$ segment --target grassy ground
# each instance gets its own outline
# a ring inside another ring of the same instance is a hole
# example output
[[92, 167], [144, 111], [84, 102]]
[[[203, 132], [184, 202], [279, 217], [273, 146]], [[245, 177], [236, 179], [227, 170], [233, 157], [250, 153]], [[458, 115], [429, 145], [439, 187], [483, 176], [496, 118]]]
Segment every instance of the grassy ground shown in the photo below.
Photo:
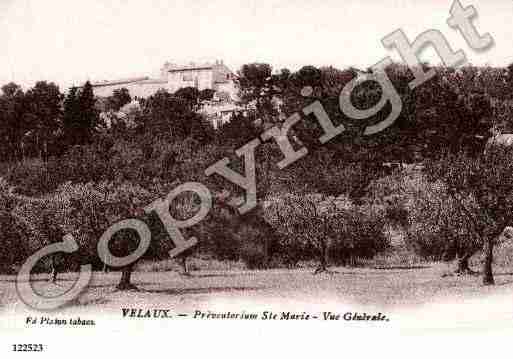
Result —
[[[479, 276], [441, 278], [441, 274], [447, 271], [447, 264], [433, 264], [424, 266], [404, 267], [390, 267], [386, 269], [356, 268], [334, 268], [334, 273], [313, 275], [311, 269], [250, 271], [246, 270], [200, 271], [193, 272], [187, 277], [174, 272], [135, 272], [133, 281], [140, 291], [121, 292], [114, 289], [119, 277], [119, 273], [103, 273], [95, 272], [89, 287], [69, 308], [78, 309], [89, 307], [102, 311], [117, 310], [122, 307], [138, 306], [145, 305], [153, 308], [170, 307], [185, 310], [191, 310], [200, 306], [204, 307], [213, 302], [226, 300], [232, 302], [241, 300], [255, 304], [275, 301], [284, 303], [298, 301], [309, 303], [317, 303], [324, 301], [330, 301], [383, 308], [390, 308], [423, 305], [440, 299], [461, 300], [513, 289], [513, 271], [496, 270], [496, 287], [482, 287]], [[0, 276], [0, 305], [5, 309], [24, 309], [18, 299], [15, 289], [15, 276]], [[72, 284], [74, 274], [62, 274], [59, 284], [53, 285], [46, 282], [47, 275], [34, 275], [34, 288], [46, 295], [62, 292]]]
[[[116, 272], [105, 273], [95, 272], [89, 286], [79, 298], [60, 309], [58, 313], [120, 319], [122, 308], [171, 309], [173, 313], [193, 313], [197, 310], [206, 311], [265, 311], [335, 311], [341, 313], [349, 311], [368, 312], [381, 312], [390, 314], [400, 327], [441, 329], [458, 327], [465, 328], [489, 328], [491, 324], [496, 328], [510, 328], [513, 311], [511, 300], [513, 293], [513, 266], [510, 259], [513, 255], [513, 244], [496, 249], [494, 273], [496, 286], [482, 286], [480, 276], [441, 276], [454, 270], [454, 263], [424, 263], [407, 253], [395, 252], [381, 255], [361, 267], [332, 267], [332, 273], [313, 275], [314, 268], [310, 267], [295, 269], [245, 270], [241, 263], [223, 262], [194, 258], [189, 261], [192, 272], [188, 277], [179, 273], [180, 267], [175, 261], [149, 262], [140, 264], [133, 276], [133, 283], [138, 287], [138, 291], [119, 291], [115, 289], [121, 275]], [[21, 302], [16, 292], [15, 275], [0, 275], [0, 319], [0, 328], [6, 323], [15, 327], [22, 326], [27, 315], [39, 315]], [[73, 284], [76, 273], [60, 274], [59, 282], [55, 285], [47, 282], [48, 274], [37, 274], [32, 277], [34, 289], [48, 297], [64, 292]], [[480, 270], [478, 253], [472, 260], [473, 270]]]

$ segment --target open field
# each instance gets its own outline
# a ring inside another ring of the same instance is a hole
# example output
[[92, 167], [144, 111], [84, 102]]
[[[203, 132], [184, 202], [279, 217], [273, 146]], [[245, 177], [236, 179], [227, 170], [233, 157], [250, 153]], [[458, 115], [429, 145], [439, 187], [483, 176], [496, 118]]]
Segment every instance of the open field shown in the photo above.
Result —
[[[140, 290], [123, 292], [114, 289], [119, 277], [119, 273], [95, 273], [88, 289], [64, 310], [74, 310], [94, 309], [95, 313], [115, 311], [128, 307], [171, 308], [176, 311], [193, 311], [199, 308], [209, 308], [216, 303], [242, 303], [257, 306], [272, 303], [304, 303], [310, 305], [333, 303], [343, 303], [356, 306], [389, 310], [400, 308], [412, 308], [440, 301], [459, 302], [478, 298], [485, 302], [487, 295], [503, 294], [513, 292], [513, 271], [507, 272], [498, 270], [496, 274], [496, 286], [482, 287], [480, 278], [475, 276], [455, 277], [440, 277], [448, 268], [443, 263], [410, 268], [394, 267], [387, 269], [353, 268], [335, 268], [333, 274], [312, 275], [312, 270], [282, 270], [251, 271], [243, 270], [215, 271], [197, 271], [186, 277], [174, 272], [135, 272], [133, 282]], [[27, 309], [18, 300], [15, 287], [15, 276], [0, 276], [0, 302], [3, 310], [21, 312]], [[75, 275], [69, 273], [63, 275], [56, 286], [46, 282], [46, 275], [34, 275], [34, 288], [46, 295], [58, 293], [70, 285]]]

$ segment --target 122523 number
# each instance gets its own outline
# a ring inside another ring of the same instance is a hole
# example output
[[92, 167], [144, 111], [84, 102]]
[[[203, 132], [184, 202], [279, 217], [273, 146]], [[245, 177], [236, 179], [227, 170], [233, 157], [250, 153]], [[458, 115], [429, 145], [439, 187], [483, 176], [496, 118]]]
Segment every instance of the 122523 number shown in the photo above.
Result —
[[45, 349], [44, 348], [43, 344], [12, 344], [12, 351], [17, 352], [41, 352]]

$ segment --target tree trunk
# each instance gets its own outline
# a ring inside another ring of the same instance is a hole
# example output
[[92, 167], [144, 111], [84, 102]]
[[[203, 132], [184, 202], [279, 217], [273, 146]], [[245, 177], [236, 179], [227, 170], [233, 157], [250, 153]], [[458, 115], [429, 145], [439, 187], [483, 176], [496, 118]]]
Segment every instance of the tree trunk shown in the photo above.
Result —
[[320, 242], [321, 251], [320, 256], [320, 262], [319, 266], [314, 273], [315, 274], [316, 274], [329, 271], [328, 270], [328, 253], [326, 239], [322, 238]]
[[43, 160], [45, 164], [48, 162], [48, 147], [47, 142], [48, 141], [44, 140], [43, 145]]
[[187, 256], [183, 256], [182, 258], [181, 256], [181, 262], [184, 276], [185, 275], [189, 275], [189, 273], [187, 263]]
[[51, 280], [52, 283], [56, 283], [57, 281], [58, 272], [55, 267], [54, 269], [53, 267], [52, 271]]
[[36, 145], [38, 153], [39, 160], [42, 162], [42, 151], [40, 146], [39, 135], [38, 133], [36, 136]]
[[137, 290], [137, 287], [132, 284], [131, 281], [131, 277], [133, 269], [133, 266], [130, 266], [123, 268], [121, 278], [119, 284], [117, 285], [117, 289], [120, 290]]
[[269, 238], [267, 235], [264, 240], [264, 244], [265, 262], [265, 268], [269, 268], [270, 261], [269, 246]]
[[56, 259], [53, 255], [50, 260], [51, 260], [51, 274], [49, 279], [52, 283], [56, 283], [58, 274], [56, 262]]
[[467, 253], [466, 253], [462, 255], [458, 255], [457, 260], [457, 268], [456, 273], [461, 275], [462, 274], [473, 274], [474, 272], [470, 269], [469, 262], [471, 255]]
[[22, 163], [25, 163], [25, 147], [23, 142], [21, 142], [21, 159]]
[[493, 276], [492, 266], [493, 260], [493, 238], [488, 238], [485, 243], [483, 251], [485, 257], [483, 263], [483, 285], [493, 285], [495, 284]]

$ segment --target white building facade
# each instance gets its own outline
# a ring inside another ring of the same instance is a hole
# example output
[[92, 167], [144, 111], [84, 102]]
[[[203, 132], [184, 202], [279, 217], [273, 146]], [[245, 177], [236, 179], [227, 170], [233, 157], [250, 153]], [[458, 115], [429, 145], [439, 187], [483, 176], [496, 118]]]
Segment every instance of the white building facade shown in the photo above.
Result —
[[237, 94], [237, 88], [235, 84], [235, 74], [221, 60], [213, 63], [206, 63], [202, 64], [190, 63], [186, 65], [177, 65], [169, 62], [165, 63], [160, 72], [160, 78], [140, 77], [92, 83], [95, 96], [100, 97], [110, 97], [116, 89], [127, 88], [132, 99], [147, 98], [162, 89], [172, 93], [182, 88], [191, 87], [196, 88], [200, 91], [208, 89], [214, 91], [214, 98], [210, 101], [205, 101], [200, 111], [212, 124], [215, 129], [229, 121], [234, 113], [241, 110], [236, 104]]
[[182, 88], [189, 87], [194, 87], [201, 91], [207, 89], [225, 93], [231, 98], [235, 100], [237, 90], [234, 82], [235, 76], [231, 70], [221, 60], [214, 63], [198, 64], [194, 63], [190, 63], [186, 65], [178, 65], [167, 62], [161, 70], [161, 77], [156, 79], [144, 77], [97, 82], [92, 84], [95, 96], [102, 97], [110, 97], [116, 89], [127, 88], [133, 98], [146, 98], [152, 95], [160, 89], [164, 89], [172, 93]]

